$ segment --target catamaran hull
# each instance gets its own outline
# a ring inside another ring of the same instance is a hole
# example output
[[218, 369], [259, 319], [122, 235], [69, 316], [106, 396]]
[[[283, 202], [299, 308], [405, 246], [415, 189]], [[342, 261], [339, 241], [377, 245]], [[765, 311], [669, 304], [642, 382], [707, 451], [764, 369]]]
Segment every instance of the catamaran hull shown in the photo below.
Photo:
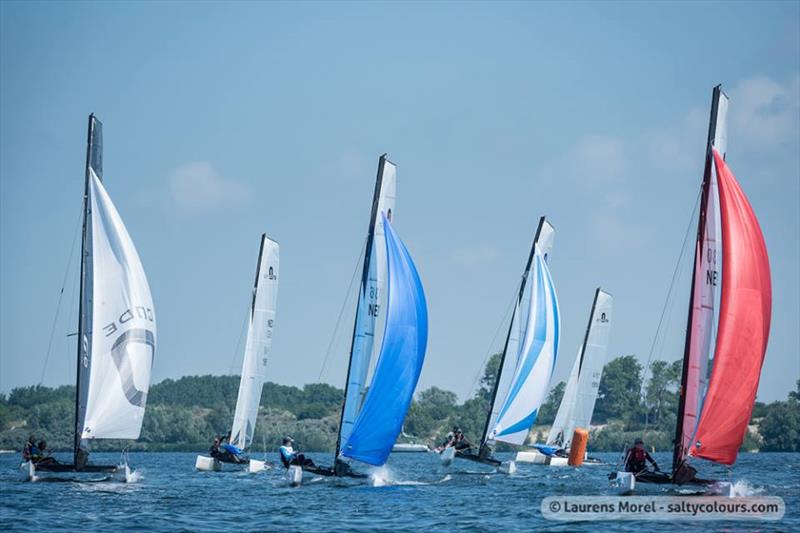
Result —
[[445, 467], [449, 467], [452, 463], [455, 456], [455, 448], [451, 447], [443, 449], [439, 454], [441, 463]]
[[74, 465], [58, 463], [37, 465], [29, 460], [20, 464], [19, 474], [22, 481], [31, 482], [45, 480], [58, 481], [116, 481], [128, 483], [134, 482], [137, 477], [126, 462], [116, 466], [87, 465], [80, 470], [76, 470]]
[[222, 470], [222, 466], [221, 462], [214, 458], [200, 455], [197, 455], [195, 467], [198, 471], [213, 471], [217, 472]]
[[[550, 456], [542, 453], [537, 450], [524, 450], [517, 453], [515, 458], [515, 462], [548, 466], [555, 466], [560, 467], [565, 466], [569, 466], [568, 461], [568, 457]], [[600, 460], [587, 456], [584, 458], [583, 466], [592, 465], [597, 465], [604, 464]]]
[[731, 487], [729, 483], [720, 483], [710, 480], [706, 480], [697, 478], [687, 483], [678, 484], [667, 474], [659, 472], [645, 472], [635, 475], [633, 473], [620, 471], [609, 475], [610, 482], [610, 486], [613, 492], [621, 495], [632, 494], [635, 492], [645, 491], [647, 486], [656, 486], [671, 485], [673, 489], [684, 488], [696, 488], [699, 490], [707, 490], [709, 494], [729, 495], [732, 491]]
[[304, 473], [301, 467], [296, 465], [292, 465], [287, 469], [285, 474], [285, 478], [290, 487], [297, 487], [302, 484], [303, 478]]

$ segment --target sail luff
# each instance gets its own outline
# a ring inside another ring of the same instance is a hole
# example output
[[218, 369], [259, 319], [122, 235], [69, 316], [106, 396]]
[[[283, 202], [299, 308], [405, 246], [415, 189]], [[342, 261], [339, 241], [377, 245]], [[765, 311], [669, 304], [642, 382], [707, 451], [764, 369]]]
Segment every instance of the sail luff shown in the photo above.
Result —
[[712, 229], [716, 234], [716, 187], [712, 161], [712, 149], [717, 139], [724, 145], [726, 137], [725, 126], [726, 122], [727, 100], [719, 85], [713, 89], [708, 131], [699, 218], [695, 244], [692, 279], [687, 317], [685, 344], [673, 459], [673, 476], [683, 461], [693, 432], [696, 427], [699, 405], [702, 400], [701, 382], [704, 380], [709, 352], [709, 344], [714, 308], [714, 288], [717, 281], [717, 261], [718, 253], [716, 236], [707, 237], [707, 230]]
[[521, 278], [518, 292], [512, 313], [511, 320], [504, 344], [499, 365], [491, 393], [489, 404], [489, 410], [487, 414], [481, 438], [481, 449], [488, 441], [492, 423], [499, 411], [500, 406], [497, 403], [499, 385], [503, 374], [512, 337], [515, 331], [515, 327], [520, 327], [516, 321], [520, 320], [519, 315], [521, 305], [525, 290], [526, 285], [536, 251], [536, 246], [545, 223], [546, 217], [542, 216], [539, 221], [524, 269]]
[[79, 304], [76, 367], [76, 386], [73, 455], [73, 463], [78, 465], [82, 429], [88, 392], [89, 366], [85, 359], [89, 356], [91, 337], [87, 333], [87, 324], [91, 324], [91, 302], [88, 296], [91, 292], [91, 271], [89, 228], [91, 221], [89, 215], [89, 186], [91, 167], [96, 165], [95, 173], [102, 181], [102, 123], [91, 113], [88, 119], [84, 190], [83, 201], [83, 212], [79, 284]]

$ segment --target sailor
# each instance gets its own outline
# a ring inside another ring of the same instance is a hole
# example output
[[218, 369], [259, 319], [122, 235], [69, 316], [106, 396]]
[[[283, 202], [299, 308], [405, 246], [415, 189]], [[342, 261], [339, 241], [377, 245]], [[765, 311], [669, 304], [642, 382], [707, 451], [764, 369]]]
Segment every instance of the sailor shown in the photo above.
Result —
[[290, 465], [305, 466], [315, 466], [312, 460], [305, 457], [302, 453], [296, 452], [293, 448], [294, 441], [291, 437], [287, 436], [283, 438], [282, 445], [280, 448], [280, 459], [285, 468], [289, 468]]
[[634, 447], [629, 449], [627, 452], [625, 460], [625, 465], [626, 471], [636, 474], [643, 472], [646, 468], [646, 461], [650, 462], [653, 466], [655, 471], [660, 471], [660, 470], [656, 462], [644, 448], [644, 444], [642, 438], [636, 438], [635, 440]]
[[220, 436], [216, 435], [209, 450], [210, 456], [215, 459], [219, 459], [223, 456], [220, 450], [221, 440], [222, 440]]
[[42, 440], [38, 442], [39, 459], [35, 462], [38, 464], [53, 464], [58, 462], [48, 454], [46, 441]]
[[36, 462], [39, 458], [40, 453], [36, 443], [35, 437], [32, 433], [24, 446], [22, 454], [24, 461], [31, 461]]
[[238, 463], [245, 463], [249, 461], [244, 455], [244, 450], [230, 443], [230, 432], [221, 439], [221, 459], [223, 462]]
[[449, 447], [450, 447], [454, 444], [454, 440], [455, 432], [459, 429], [454, 426], [452, 431], [447, 434], [445, 439], [443, 443], [439, 446], [435, 448], [435, 452], [440, 452]]
[[456, 428], [456, 430], [454, 433], [453, 445], [457, 451], [468, 449], [473, 447], [472, 445], [464, 435], [460, 428]]

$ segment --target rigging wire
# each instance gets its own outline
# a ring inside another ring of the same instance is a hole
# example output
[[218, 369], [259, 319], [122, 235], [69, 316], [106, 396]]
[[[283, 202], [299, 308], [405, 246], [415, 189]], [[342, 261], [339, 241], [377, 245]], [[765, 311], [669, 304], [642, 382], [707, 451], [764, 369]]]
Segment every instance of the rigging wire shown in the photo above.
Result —
[[492, 351], [498, 336], [503, 327], [506, 323], [514, 307], [515, 300], [517, 299], [519, 291], [519, 285], [518, 285], [511, 300], [510, 300], [503, 317], [496, 330], [487, 348], [481, 365], [478, 369], [475, 375], [469, 391], [471, 394], [475, 391], [479, 380], [484, 372], [489, 360], [493, 354]]
[[[648, 356], [647, 362], [642, 377], [642, 383], [645, 383], [652, 363], [659, 337], [661, 333], [665, 318], [670, 322], [671, 310], [670, 303], [672, 299], [675, 286], [680, 270], [680, 266], [686, 253], [688, 239], [692, 229], [702, 193], [701, 187], [696, 199], [683, 240], [678, 258], [673, 271], [672, 277], [661, 313], [659, 321]], [[640, 392], [640, 398], [646, 398], [646, 389], [642, 388]], [[645, 426], [646, 431], [649, 422], [648, 417], [646, 417]]]
[[317, 383], [321, 383], [322, 378], [336, 338], [346, 306], [350, 296], [352, 295], [353, 288], [366, 248], [367, 239], [365, 239], [358, 257], [345, 297], [339, 312], [326, 352], [318, 377]]
[[74, 230], [72, 242], [57, 302], [56, 309], [52, 324], [47, 346], [46, 354], [39, 381], [37, 386], [42, 386], [48, 365], [53, 343], [55, 331], [60, 313], [64, 292], [71, 268], [81, 221], [83, 216], [83, 204]]

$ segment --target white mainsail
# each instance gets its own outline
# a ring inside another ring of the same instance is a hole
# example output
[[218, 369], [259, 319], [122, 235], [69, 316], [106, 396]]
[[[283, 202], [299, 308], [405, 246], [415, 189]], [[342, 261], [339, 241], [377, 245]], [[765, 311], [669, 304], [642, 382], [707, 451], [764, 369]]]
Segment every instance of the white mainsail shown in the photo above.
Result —
[[239, 389], [230, 440], [231, 444], [243, 450], [249, 448], [252, 442], [264, 382], [266, 378], [267, 357], [272, 343], [278, 289], [279, 263], [279, 245], [264, 234], [262, 236], [255, 282], [254, 287]]
[[[612, 319], [613, 297], [607, 292], [597, 289], [583, 345], [578, 354], [555, 421], [548, 438], [547, 444], [568, 449], [575, 429], [580, 428], [588, 430], [593, 413], [608, 349]], [[577, 368], [577, 380], [572, 380]]]
[[339, 445], [346, 443], [351, 433], [362, 404], [370, 365], [374, 350], [374, 340], [377, 321], [381, 313], [380, 303], [386, 283], [386, 245], [382, 214], [389, 220], [393, 221], [396, 193], [396, 166], [384, 156], [380, 159], [378, 180], [373, 200], [372, 218], [370, 222], [370, 235], [364, 261], [365, 271], [362, 276], [359, 293], [346, 388], [346, 394], [342, 414], [339, 436]]
[[84, 281], [84, 290], [91, 304], [87, 331], [83, 331], [82, 345], [88, 348], [80, 359], [81, 375], [88, 377], [88, 382], [80, 383], [85, 389], [86, 403], [79, 412], [78, 431], [81, 439], [137, 439], [140, 433], [145, 408], [156, 344], [156, 325], [154, 308], [148, 282], [135, 247], [116, 209], [94, 170], [90, 165], [87, 190], [90, 214], [87, 221], [86, 253], [89, 259]]

